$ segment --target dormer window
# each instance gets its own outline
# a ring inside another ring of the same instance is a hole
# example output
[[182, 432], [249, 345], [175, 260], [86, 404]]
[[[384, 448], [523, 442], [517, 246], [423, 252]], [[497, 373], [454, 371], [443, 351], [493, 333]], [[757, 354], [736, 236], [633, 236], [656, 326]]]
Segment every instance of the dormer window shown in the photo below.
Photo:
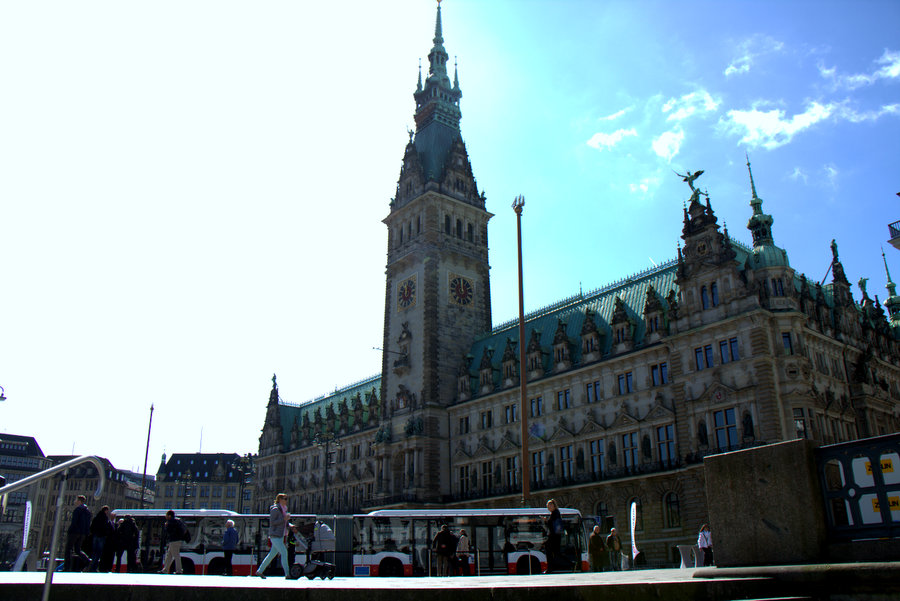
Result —
[[772, 286], [772, 290], [773, 296], [780, 297], [784, 297], [784, 289], [783, 282], [781, 278], [772, 278], [771, 282]]

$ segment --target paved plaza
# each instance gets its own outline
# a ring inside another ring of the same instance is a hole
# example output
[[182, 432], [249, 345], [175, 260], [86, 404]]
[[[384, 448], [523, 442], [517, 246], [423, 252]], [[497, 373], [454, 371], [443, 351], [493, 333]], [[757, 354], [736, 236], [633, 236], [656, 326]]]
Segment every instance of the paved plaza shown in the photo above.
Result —
[[[831, 601], [858, 599], [878, 601], [900, 598], [900, 562], [883, 563], [794, 566], [722, 569], [712, 568], [645, 570], [617, 572], [512, 576], [492, 576], [413, 578], [360, 578], [338, 577], [331, 580], [288, 580], [278, 577], [269, 578], [179, 575], [55, 573], [50, 598], [54, 600], [128, 601], [183, 601], [187, 600], [246, 601], [249, 594], [254, 601], [275, 601], [305, 599], [311, 601], [345, 601], [349, 598], [365, 601], [448, 601], [523, 601], [559, 601], [565, 599], [592, 601], [630, 600], [715, 601], [786, 598]], [[45, 574], [39, 572], [0, 572], [0, 599], [40, 600]]]

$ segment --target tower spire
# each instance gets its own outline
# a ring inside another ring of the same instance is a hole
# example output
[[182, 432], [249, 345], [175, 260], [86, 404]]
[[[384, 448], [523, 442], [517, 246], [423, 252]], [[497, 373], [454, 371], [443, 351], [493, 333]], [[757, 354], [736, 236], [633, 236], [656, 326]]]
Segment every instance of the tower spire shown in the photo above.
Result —
[[754, 247], [767, 246], [774, 246], [774, 242], [771, 229], [774, 220], [771, 216], [763, 212], [762, 207], [763, 200], [758, 197], [752, 173], [751, 165], [749, 159], [749, 155], [745, 153], [751, 186], [752, 197], [750, 203], [753, 210], [753, 214], [749, 220], [747, 226], [752, 235]]
[[887, 283], [886, 287], [891, 297], [896, 297], [896, 283], [892, 282], [883, 248], [882, 246], [882, 256], [886, 274], [887, 279]]
[[887, 283], [886, 288], [889, 294], [884, 303], [884, 305], [887, 309], [889, 317], [889, 321], [891, 326], [896, 332], [900, 333], [900, 298], [896, 293], [896, 284], [892, 281], [887, 264], [884, 252], [882, 247], [882, 256], [887, 278]]
[[414, 96], [416, 103], [415, 121], [416, 125], [415, 146], [421, 157], [426, 181], [436, 181], [442, 173], [446, 156], [451, 144], [460, 136], [459, 125], [461, 117], [459, 102], [462, 95], [456, 73], [452, 83], [448, 73], [448, 64], [449, 56], [444, 46], [440, 1], [438, 1], [434, 32], [433, 45], [428, 55], [429, 64], [427, 76], [423, 84], [420, 77]]

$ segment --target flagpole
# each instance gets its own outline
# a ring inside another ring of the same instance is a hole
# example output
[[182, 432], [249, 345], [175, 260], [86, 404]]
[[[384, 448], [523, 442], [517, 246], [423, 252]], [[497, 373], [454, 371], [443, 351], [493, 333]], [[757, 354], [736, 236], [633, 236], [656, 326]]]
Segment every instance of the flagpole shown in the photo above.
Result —
[[145, 452], [145, 459], [141, 483], [141, 487], [140, 508], [143, 509], [145, 505], [145, 486], [147, 470], [147, 466], [149, 453], [150, 435], [152, 428], [152, 419], [154, 408], [153, 404], [151, 404], [146, 447]]

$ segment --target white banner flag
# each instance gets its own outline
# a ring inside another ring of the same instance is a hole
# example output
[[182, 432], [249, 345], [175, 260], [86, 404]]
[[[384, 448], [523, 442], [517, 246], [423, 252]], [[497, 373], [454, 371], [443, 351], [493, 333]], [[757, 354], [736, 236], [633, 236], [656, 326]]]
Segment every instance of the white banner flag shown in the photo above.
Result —
[[32, 504], [30, 500], [27, 499], [25, 509], [24, 522], [22, 544], [22, 550], [26, 549], [28, 540], [32, 517]]
[[632, 502], [630, 509], [631, 542], [632, 550], [632, 560], [634, 560], [639, 552], [636, 543], [635, 536], [636, 518], [637, 510], [637, 506], [636, 502]]

